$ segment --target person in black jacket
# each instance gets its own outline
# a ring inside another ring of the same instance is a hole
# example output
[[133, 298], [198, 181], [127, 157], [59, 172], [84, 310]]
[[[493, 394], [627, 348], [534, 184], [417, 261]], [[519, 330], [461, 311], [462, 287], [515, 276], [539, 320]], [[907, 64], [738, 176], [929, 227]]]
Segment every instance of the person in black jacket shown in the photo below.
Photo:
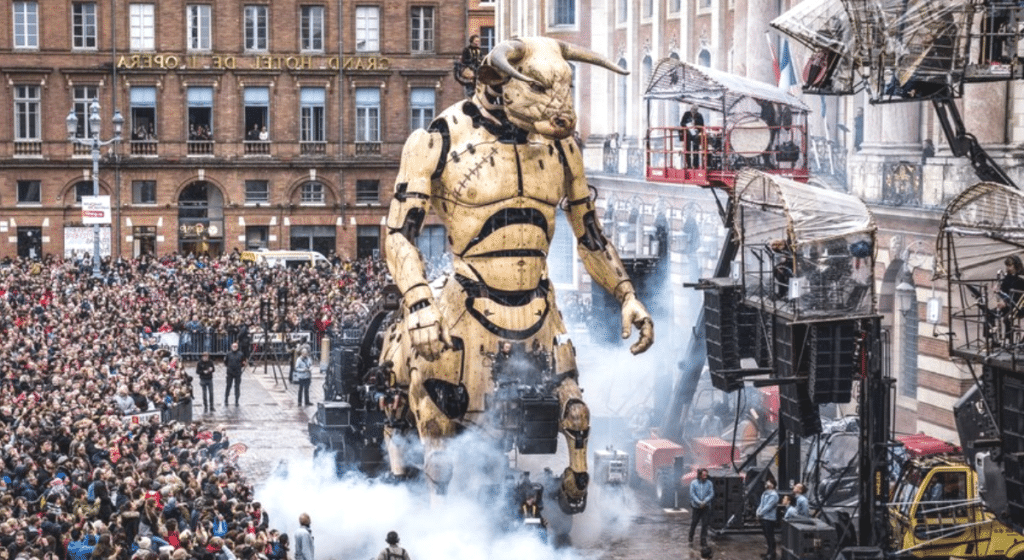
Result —
[[458, 81], [464, 85], [466, 97], [470, 97], [474, 94], [476, 74], [484, 56], [481, 46], [481, 40], [479, 35], [475, 34], [470, 36], [468, 45], [463, 50], [460, 59], [458, 73]]
[[238, 327], [238, 337], [237, 339], [241, 350], [247, 360], [251, 357], [252, 345], [252, 339], [249, 326], [244, 320]]
[[241, 375], [246, 363], [246, 359], [244, 354], [239, 348], [238, 341], [231, 343], [231, 349], [225, 357], [226, 373], [226, 384], [224, 402], [224, 406], [228, 407], [228, 401], [231, 391], [233, 385], [234, 387], [235, 406], [239, 406]]
[[691, 105], [690, 109], [682, 116], [680, 124], [680, 138], [684, 143], [684, 166], [690, 168], [700, 168], [701, 141], [704, 131], [704, 120], [697, 105]]
[[1022, 299], [1024, 299], [1024, 267], [1020, 258], [1012, 254], [1004, 259], [1004, 271], [1001, 276], [996, 301], [996, 307], [998, 314], [1002, 317], [1004, 325], [1003, 336], [1008, 343], [1013, 343], [1014, 327], [1017, 319], [1022, 316]]
[[204, 412], [208, 411], [214, 411], [213, 375], [215, 367], [210, 357], [209, 352], [203, 352], [200, 360], [196, 366], [196, 373], [199, 379], [202, 393]]

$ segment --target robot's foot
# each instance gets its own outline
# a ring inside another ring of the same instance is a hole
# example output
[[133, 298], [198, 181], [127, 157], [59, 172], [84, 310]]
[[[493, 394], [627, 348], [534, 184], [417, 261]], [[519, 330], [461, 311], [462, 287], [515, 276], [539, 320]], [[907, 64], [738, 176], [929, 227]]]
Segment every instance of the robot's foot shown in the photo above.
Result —
[[386, 484], [401, 484], [416, 481], [420, 478], [420, 470], [413, 468], [408, 468], [400, 474], [397, 474], [391, 471], [387, 471], [380, 475], [379, 481]]
[[560, 491], [558, 495], [558, 500], [560, 508], [565, 514], [575, 514], [583, 512], [586, 508], [587, 488], [589, 481], [589, 476], [587, 472], [578, 473], [574, 472], [570, 468], [566, 468], [562, 476]]

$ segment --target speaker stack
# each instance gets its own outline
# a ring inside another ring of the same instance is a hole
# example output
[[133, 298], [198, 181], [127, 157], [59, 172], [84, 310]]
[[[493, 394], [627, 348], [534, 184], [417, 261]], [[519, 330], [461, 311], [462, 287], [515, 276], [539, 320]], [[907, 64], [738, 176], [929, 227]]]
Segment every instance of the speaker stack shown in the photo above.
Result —
[[1015, 529], [1020, 530], [1024, 527], [1024, 380], [1008, 370], [1001, 370], [994, 376], [1001, 380], [999, 395], [1001, 407], [999, 411], [1002, 436], [1001, 440], [1006, 480], [1006, 491], [1010, 520]]
[[852, 321], [816, 323], [809, 326], [810, 351], [809, 355], [808, 380], [809, 395], [813, 403], [848, 403], [852, 395], [852, 385], [856, 369], [855, 365], [856, 325]]
[[736, 371], [740, 369], [740, 359], [747, 357], [754, 357], [754, 343], [757, 331], [758, 315], [756, 310], [742, 303], [742, 287], [737, 285], [724, 285], [718, 288], [705, 291], [704, 306], [705, 327], [708, 361], [713, 386], [721, 391], [732, 392], [742, 387], [742, 379]]

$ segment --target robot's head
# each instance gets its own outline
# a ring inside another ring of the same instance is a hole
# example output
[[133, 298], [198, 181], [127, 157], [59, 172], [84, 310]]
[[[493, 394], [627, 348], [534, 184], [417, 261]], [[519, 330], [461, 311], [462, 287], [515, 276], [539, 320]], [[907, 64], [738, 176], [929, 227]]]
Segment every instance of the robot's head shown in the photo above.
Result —
[[498, 44], [483, 61], [477, 75], [477, 101], [487, 106], [492, 105], [488, 98], [500, 96], [495, 102], [497, 108], [503, 109], [509, 121], [517, 127], [549, 137], [561, 139], [572, 135], [576, 125], [572, 88], [573, 72], [569, 61], [584, 62], [599, 65], [622, 74], [629, 74], [612, 62], [595, 53], [577, 46], [550, 38], [529, 37], [512, 39]]

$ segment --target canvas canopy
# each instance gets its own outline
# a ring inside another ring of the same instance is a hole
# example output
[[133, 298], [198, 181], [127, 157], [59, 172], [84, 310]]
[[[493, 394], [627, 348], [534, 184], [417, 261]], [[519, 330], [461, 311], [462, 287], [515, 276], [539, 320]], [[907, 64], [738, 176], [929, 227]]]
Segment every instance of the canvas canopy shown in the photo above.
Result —
[[805, 0], [773, 20], [770, 25], [793, 38], [807, 47], [813, 52], [832, 52], [836, 58], [830, 62], [834, 65], [833, 74], [829, 89], [834, 93], [852, 93], [856, 85], [854, 71], [862, 53], [854, 51], [864, 45], [864, 37], [859, 41], [852, 40], [852, 23], [843, 0]]
[[1014, 255], [1020, 256], [1024, 250], [1024, 196], [1020, 191], [1004, 185], [983, 181], [967, 189], [949, 203], [943, 216], [936, 244], [936, 277], [965, 281], [984, 280], [993, 278], [1007, 256]]
[[873, 309], [873, 276], [876, 226], [872, 215], [861, 200], [848, 194], [813, 186], [754, 170], [745, 170], [738, 175], [733, 195], [736, 233], [741, 245], [740, 264], [746, 298], [754, 303], [769, 305], [780, 312], [791, 314], [794, 319], [825, 319], [870, 314]]
[[742, 228], [741, 237], [746, 240], [757, 242], [774, 240], [784, 236], [792, 246], [796, 247], [808, 243], [817, 243], [853, 235], [873, 237], [876, 227], [874, 219], [867, 207], [859, 198], [848, 194], [802, 183], [782, 177], [753, 170], [745, 170], [738, 176], [734, 192], [736, 207], [756, 211], [758, 219], [737, 220], [737, 227]]
[[797, 97], [775, 86], [747, 78], [669, 58], [658, 61], [645, 94], [646, 100], [675, 100], [681, 102], [694, 103], [702, 107], [721, 112], [732, 118], [738, 113], [759, 113], [757, 101], [764, 101], [788, 106], [793, 113], [808, 113], [808, 107]]
[[[1000, 58], [995, 48], [1011, 48], [1016, 42], [996, 38], [999, 31], [991, 25], [974, 26], [976, 20], [1008, 19], [1009, 3], [975, 2], [961, 0], [805, 0], [773, 20], [770, 25], [810, 48], [806, 89], [839, 94], [852, 93], [866, 83], [872, 101], [894, 100], [934, 96], [957, 96], [973, 48], [974, 58], [987, 61]], [[999, 79], [989, 69], [981, 69], [979, 79]], [[1007, 68], [1002, 79], [1010, 78]], [[987, 52], [975, 52], [980, 48]]]

